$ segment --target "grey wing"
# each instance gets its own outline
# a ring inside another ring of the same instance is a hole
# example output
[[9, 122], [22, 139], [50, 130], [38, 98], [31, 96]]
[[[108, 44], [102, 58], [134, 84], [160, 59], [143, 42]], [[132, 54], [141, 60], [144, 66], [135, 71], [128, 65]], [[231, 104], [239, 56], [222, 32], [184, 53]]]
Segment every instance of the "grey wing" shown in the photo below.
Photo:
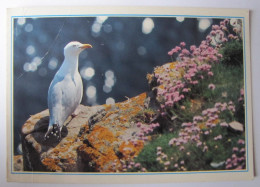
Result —
[[76, 78], [76, 82], [79, 84], [75, 86], [77, 87], [76, 90], [76, 94], [77, 102], [76, 100], [78, 106], [81, 102], [83, 94], [83, 85], [82, 80], [79, 74], [77, 74], [75, 78]]
[[49, 125], [57, 124], [61, 126], [63, 122], [63, 115], [64, 107], [62, 103], [63, 95], [62, 82], [63, 78], [56, 76], [52, 82], [49, 88], [48, 95], [48, 106], [50, 114], [50, 121]]

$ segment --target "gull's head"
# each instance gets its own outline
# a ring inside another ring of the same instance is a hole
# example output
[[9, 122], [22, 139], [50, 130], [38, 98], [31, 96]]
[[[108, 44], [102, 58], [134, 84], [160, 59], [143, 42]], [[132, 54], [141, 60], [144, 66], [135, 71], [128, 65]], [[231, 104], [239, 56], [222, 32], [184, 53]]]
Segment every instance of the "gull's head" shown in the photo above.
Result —
[[92, 48], [93, 47], [89, 44], [83, 44], [79, 42], [75, 41], [73, 41], [69, 43], [65, 46], [64, 51], [64, 55], [67, 56], [67, 55], [72, 56], [78, 56], [83, 50], [88, 48]]

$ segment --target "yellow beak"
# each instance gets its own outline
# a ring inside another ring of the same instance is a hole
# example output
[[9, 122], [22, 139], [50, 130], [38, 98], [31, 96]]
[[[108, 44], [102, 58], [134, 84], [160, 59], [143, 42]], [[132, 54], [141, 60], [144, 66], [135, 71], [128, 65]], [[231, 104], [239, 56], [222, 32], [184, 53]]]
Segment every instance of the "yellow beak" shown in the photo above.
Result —
[[92, 45], [88, 44], [82, 44], [80, 47], [81, 49], [92, 48]]

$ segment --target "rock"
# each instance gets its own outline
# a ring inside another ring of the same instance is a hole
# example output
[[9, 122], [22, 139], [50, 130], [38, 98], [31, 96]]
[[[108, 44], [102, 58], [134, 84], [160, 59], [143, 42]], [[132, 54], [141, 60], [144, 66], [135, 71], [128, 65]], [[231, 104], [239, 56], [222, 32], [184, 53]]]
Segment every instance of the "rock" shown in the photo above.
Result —
[[232, 121], [234, 122], [229, 123], [229, 127], [235, 131], [243, 132], [244, 130], [244, 125], [236, 121]]
[[23, 156], [21, 155], [15, 155], [13, 160], [14, 164], [13, 162], [14, 166], [14, 171], [23, 171]]
[[69, 118], [62, 129], [62, 138], [60, 142], [52, 140], [44, 141], [44, 136], [48, 128], [49, 114], [48, 110], [41, 112], [30, 117], [22, 127], [22, 141], [24, 164], [24, 171], [43, 171], [66, 172], [113, 172], [120, 171], [124, 162], [133, 157], [137, 156], [144, 146], [144, 141], [138, 139], [137, 135], [142, 129], [137, 127], [133, 119], [136, 115], [145, 109], [146, 93], [144, 93], [123, 102], [112, 105], [106, 105], [89, 107], [80, 105], [81, 114], [73, 118]]
[[221, 162], [216, 163], [218, 162], [211, 162], [210, 165], [211, 167], [216, 168], [222, 167], [225, 163], [225, 161], [221, 161]]

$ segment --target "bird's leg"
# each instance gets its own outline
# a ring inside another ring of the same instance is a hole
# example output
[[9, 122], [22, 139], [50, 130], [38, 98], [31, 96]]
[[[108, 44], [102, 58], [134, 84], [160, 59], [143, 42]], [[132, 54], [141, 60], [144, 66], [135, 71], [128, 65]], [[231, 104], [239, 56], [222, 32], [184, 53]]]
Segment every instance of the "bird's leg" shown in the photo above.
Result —
[[81, 110], [78, 106], [73, 113], [71, 115], [73, 118], [79, 115], [81, 111]]
[[54, 124], [51, 126], [49, 126], [47, 133], [45, 135], [44, 139], [46, 140], [50, 138], [51, 137], [56, 137], [60, 142], [61, 138], [61, 130], [62, 126], [61, 129], [58, 124]]

